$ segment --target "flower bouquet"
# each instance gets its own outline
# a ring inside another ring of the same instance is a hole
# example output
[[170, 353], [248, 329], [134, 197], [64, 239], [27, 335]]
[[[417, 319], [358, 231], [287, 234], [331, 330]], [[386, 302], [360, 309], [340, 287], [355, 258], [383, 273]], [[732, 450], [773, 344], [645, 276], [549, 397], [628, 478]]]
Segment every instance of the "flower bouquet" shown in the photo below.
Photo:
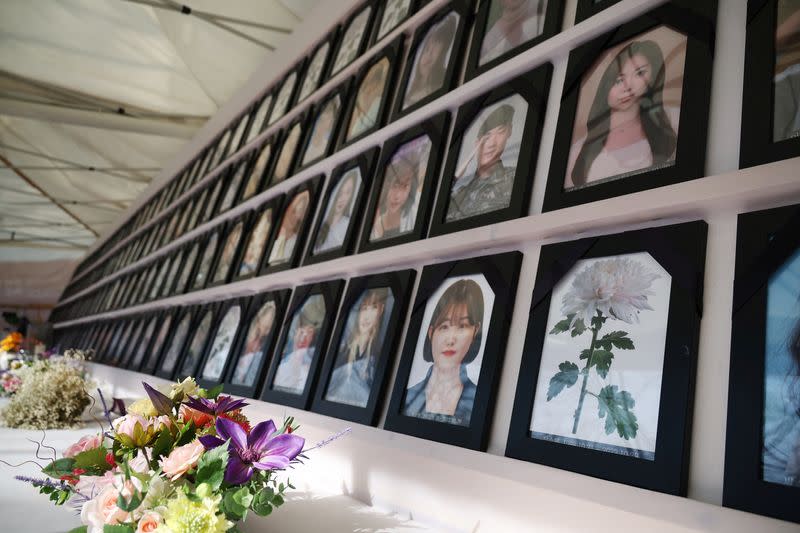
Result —
[[235, 523], [245, 518], [249, 511], [264, 516], [283, 503], [283, 493], [292, 484], [279, 482], [274, 473], [300, 460], [305, 441], [293, 433], [296, 427], [290, 417], [278, 428], [271, 420], [252, 425], [241, 410], [247, 403], [221, 394], [221, 386], [211, 390], [200, 389], [191, 377], [162, 393], [144, 383], [148, 397], [130, 404], [125, 415], [109, 423], [110, 432], [85, 436], [42, 469], [46, 479], [17, 478], [31, 483], [58, 505], [68, 502], [80, 510], [83, 526], [75, 530], [90, 533], [130, 533], [148, 531], [192, 533], [236, 531]]

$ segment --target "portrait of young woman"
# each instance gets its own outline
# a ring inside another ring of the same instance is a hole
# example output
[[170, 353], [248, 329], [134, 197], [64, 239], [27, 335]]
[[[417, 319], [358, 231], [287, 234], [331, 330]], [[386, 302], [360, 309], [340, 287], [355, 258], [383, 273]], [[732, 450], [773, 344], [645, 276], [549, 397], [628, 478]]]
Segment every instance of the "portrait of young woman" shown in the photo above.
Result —
[[244, 344], [231, 376], [230, 381], [234, 386], [253, 387], [258, 376], [258, 371], [266, 354], [268, 336], [273, 333], [277, 311], [275, 300], [270, 300], [263, 304], [251, 321]]
[[663, 25], [607, 50], [586, 74], [581, 83], [566, 174], [564, 178], [564, 190], [572, 190], [632, 176], [655, 169], [668, 167], [675, 163], [683, 85], [687, 37]]
[[352, 219], [354, 202], [362, 186], [362, 179], [360, 169], [357, 165], [346, 172], [337, 183], [330, 197], [323, 216], [323, 221], [318, 231], [313, 249], [313, 254], [323, 253], [342, 246]]
[[439, 21], [431, 26], [424, 38], [416, 48], [416, 52], [404, 95], [402, 109], [407, 109], [443, 87], [449, 63], [453, 58], [453, 46], [460, 18], [456, 12], [450, 12]]
[[270, 266], [290, 261], [294, 253], [300, 231], [307, 215], [311, 195], [308, 190], [304, 190], [293, 197], [286, 206], [283, 217], [269, 255], [268, 262]]
[[351, 140], [374, 128], [379, 122], [382, 99], [391, 66], [388, 58], [384, 57], [369, 68], [357, 92], [355, 103], [352, 109], [345, 139], [347, 141]]

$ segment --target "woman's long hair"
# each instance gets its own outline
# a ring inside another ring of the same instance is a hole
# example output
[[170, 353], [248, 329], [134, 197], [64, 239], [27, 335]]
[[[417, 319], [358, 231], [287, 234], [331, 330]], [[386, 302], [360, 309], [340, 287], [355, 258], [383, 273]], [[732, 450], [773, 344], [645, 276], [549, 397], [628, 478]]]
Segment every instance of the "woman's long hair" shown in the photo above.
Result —
[[353, 186], [350, 200], [342, 216], [349, 216], [352, 212], [352, 207], [357, 193], [356, 186], [356, 173], [351, 169], [341, 181], [334, 197], [332, 197], [332, 202], [330, 210], [327, 217], [320, 227], [319, 234], [317, 241], [319, 244], [326, 242], [330, 230], [335, 221], [333, 220], [334, 214], [334, 207], [347, 181], [351, 181]]
[[644, 132], [651, 149], [653, 165], [658, 165], [666, 162], [673, 156], [677, 142], [677, 136], [663, 108], [662, 96], [665, 77], [665, 66], [662, 52], [658, 44], [653, 41], [633, 41], [620, 51], [606, 69], [602, 77], [589, 113], [586, 139], [576, 159], [571, 175], [572, 181], [576, 186], [585, 184], [592, 164], [603, 148], [609, 135], [611, 111], [608, 104], [608, 95], [616, 80], [626, 60], [639, 53], [646, 58], [651, 68], [651, 83], [646, 92], [640, 99], [640, 118]]
[[[347, 363], [350, 364], [350, 371], [352, 371], [352, 364], [358, 359], [366, 357], [372, 358], [376, 355], [373, 353], [378, 334], [381, 327], [388, 297], [388, 288], [383, 287], [368, 290], [359, 303], [356, 315], [356, 319], [347, 341]], [[358, 321], [361, 307], [372, 305], [379, 307], [380, 311], [375, 323], [372, 329], [369, 333], [369, 337], [364, 345], [359, 345], [360, 338]], [[371, 365], [367, 364], [364, 370], [364, 374], [368, 373]], [[367, 375], [362, 375], [363, 380], [367, 378]]]
[[[461, 306], [465, 307], [470, 325], [480, 325], [475, 334], [472, 342], [461, 364], [465, 365], [472, 362], [477, 356], [481, 346], [482, 339], [484, 304], [483, 294], [481, 288], [473, 279], [462, 279], [449, 286], [441, 296], [432, 314], [428, 328], [429, 331], [436, 328], [443, 322], [451, 318], [451, 313]], [[426, 334], [423, 349], [423, 359], [428, 362], [433, 362], [431, 338]]]
[[[427, 37], [421, 44], [417, 57], [417, 74], [414, 79], [406, 94], [404, 105], [407, 106], [413, 104], [442, 87], [447, 66], [448, 53], [452, 45], [457, 27], [457, 17], [452, 13], [446, 16], [433, 27]], [[424, 79], [418, 72], [418, 66], [422, 53], [426, 46], [432, 45], [434, 43], [439, 43], [441, 52], [435, 64], [430, 71], [430, 75]], [[419, 91], [423, 91], [413, 102], [409, 102], [409, 95], [415, 95]]]

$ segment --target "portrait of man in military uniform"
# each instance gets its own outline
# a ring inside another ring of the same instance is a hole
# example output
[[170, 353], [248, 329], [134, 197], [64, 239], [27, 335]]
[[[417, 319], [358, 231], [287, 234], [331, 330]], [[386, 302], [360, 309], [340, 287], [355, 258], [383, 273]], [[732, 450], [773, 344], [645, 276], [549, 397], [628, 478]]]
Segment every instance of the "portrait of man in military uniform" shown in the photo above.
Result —
[[522, 134], [528, 104], [518, 95], [514, 95], [484, 109], [476, 118], [464, 134], [457, 164], [446, 215], [447, 223], [509, 207], [515, 178]]

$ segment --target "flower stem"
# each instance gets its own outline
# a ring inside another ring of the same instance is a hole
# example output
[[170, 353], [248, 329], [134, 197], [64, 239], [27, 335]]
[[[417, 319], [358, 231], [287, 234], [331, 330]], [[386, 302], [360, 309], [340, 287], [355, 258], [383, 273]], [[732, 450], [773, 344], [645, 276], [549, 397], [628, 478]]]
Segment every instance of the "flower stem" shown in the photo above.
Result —
[[601, 326], [599, 323], [597, 327], [591, 328], [593, 333], [589, 349], [589, 354], [586, 365], [584, 368], [584, 373], [581, 390], [577, 407], [574, 413], [574, 421], [572, 430], [572, 434], [576, 433], [581, 414], [584, 401], [587, 392], [586, 390], [589, 372], [589, 369], [592, 363], [594, 348], [598, 333]]

